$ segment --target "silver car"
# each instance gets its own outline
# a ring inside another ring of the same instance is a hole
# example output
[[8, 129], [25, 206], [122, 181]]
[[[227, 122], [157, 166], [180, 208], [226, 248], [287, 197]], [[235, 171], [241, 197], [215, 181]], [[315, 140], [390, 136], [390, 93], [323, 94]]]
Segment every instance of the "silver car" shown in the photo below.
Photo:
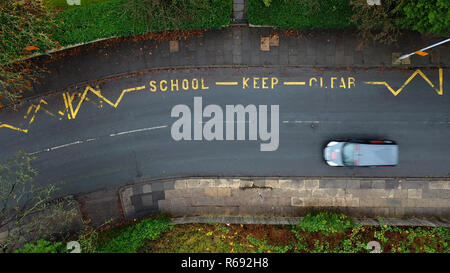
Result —
[[367, 141], [361, 140], [352, 140], [350, 141], [332, 141], [327, 144], [324, 150], [324, 159], [329, 166], [394, 166], [398, 164], [398, 145], [389, 140], [371, 140]]

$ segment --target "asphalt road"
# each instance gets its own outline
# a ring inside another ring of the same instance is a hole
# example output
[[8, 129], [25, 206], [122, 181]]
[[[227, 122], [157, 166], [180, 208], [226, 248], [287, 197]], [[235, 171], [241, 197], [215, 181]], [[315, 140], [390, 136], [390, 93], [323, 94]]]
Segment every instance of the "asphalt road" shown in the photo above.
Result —
[[[450, 118], [449, 71], [444, 69], [440, 78], [438, 69], [424, 70], [411, 77], [416, 70], [366, 70], [346, 71], [293, 68], [249, 68], [245, 69], [222, 69], [166, 71], [105, 82], [94, 88], [102, 93], [87, 92], [87, 99], [80, 103], [85, 87], [60, 94], [20, 107], [19, 112], [7, 111], [0, 113], [0, 139], [2, 146], [0, 157], [3, 161], [20, 149], [38, 156], [33, 165], [40, 171], [39, 181], [43, 183], [64, 181], [63, 191], [74, 193], [87, 192], [107, 186], [116, 186], [130, 183], [137, 177], [157, 178], [187, 175], [250, 176], [345, 176], [368, 177], [398, 176], [413, 177], [448, 177], [450, 173]], [[203, 107], [215, 103], [225, 109], [225, 105], [279, 105], [279, 146], [276, 151], [260, 152], [260, 140], [230, 141], [174, 141], [171, 135], [171, 127], [176, 119], [170, 116], [172, 107], [182, 103], [193, 109], [194, 97], [202, 97]], [[399, 145], [399, 165], [391, 168], [337, 168], [326, 166], [322, 156], [322, 148], [331, 138], [375, 138], [395, 140]], [[170, 81], [178, 79], [179, 91], [171, 91]], [[189, 90], [183, 90], [183, 79], [189, 79]], [[249, 78], [247, 88], [243, 90], [243, 77]], [[410, 79], [397, 96], [392, 94]], [[192, 84], [194, 78], [198, 80], [198, 90]], [[238, 85], [217, 85], [221, 82]], [[320, 88], [320, 76], [324, 80]], [[159, 90], [167, 86], [168, 91]]]

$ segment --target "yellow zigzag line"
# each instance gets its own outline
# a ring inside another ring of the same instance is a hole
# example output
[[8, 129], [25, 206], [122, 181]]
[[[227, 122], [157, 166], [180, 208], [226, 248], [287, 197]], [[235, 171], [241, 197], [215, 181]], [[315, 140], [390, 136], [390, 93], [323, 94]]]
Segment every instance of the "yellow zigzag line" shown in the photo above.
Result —
[[[76, 118], [77, 115], [83, 102], [88, 100], [86, 96], [89, 91], [97, 96], [116, 109], [119, 104], [123, 98], [124, 94], [130, 92], [145, 89], [145, 86], [136, 87], [134, 88], [124, 89], [115, 103], [111, 101], [102, 95], [100, 90], [96, 90], [88, 85], [82, 95], [80, 100], [74, 110], [73, 101], [76, 93], [70, 94], [69, 92], [63, 93], [63, 97], [67, 113], [69, 119]], [[36, 115], [40, 109], [47, 110], [41, 108], [41, 104], [49, 104], [42, 98], [38, 105], [30, 105], [24, 118], [27, 119], [31, 112], [33, 114], [28, 122], [30, 126], [35, 120]], [[0, 122], [0, 128], [7, 128], [13, 130], [19, 131], [28, 134], [29, 130], [13, 126], [9, 124], [3, 123]], [[33, 107], [36, 109], [32, 112]]]
[[[49, 104], [43, 99], [41, 99], [38, 105], [30, 105], [27, 111], [27, 115], [23, 118], [25, 119], [27, 118], [34, 106], [35, 109], [31, 118], [30, 117], [29, 125], [30, 125], [34, 122], [36, 115], [41, 108], [41, 104]], [[0, 128], [4, 127], [9, 129], [18, 131], [26, 133], [28, 133], [29, 130], [16, 127], [8, 124], [2, 123], [0, 123]]]
[[28, 129], [23, 129], [16, 127], [15, 127], [11, 125], [2, 123], [1, 125], [0, 123], [0, 128], [5, 127], [3, 128], [8, 128], [14, 130], [26, 133], [28, 133]]
[[91, 92], [103, 100], [110, 105], [115, 108], [117, 108], [117, 107], [123, 98], [124, 94], [130, 92], [145, 89], [145, 86], [136, 87], [134, 88], [124, 89], [115, 103], [114, 103], [102, 95], [100, 90], [96, 90], [93, 88], [89, 86], [88, 85], [81, 96], [80, 100], [74, 110], [73, 102], [75, 95], [75, 93], [71, 95], [67, 92], [68, 93], [63, 93], [63, 97], [68, 114], [69, 119], [73, 118], [74, 119], [75, 119], [83, 102], [87, 99], [86, 97], [88, 92], [90, 91]]
[[439, 95], [443, 95], [443, 69], [439, 67], [439, 80], [440, 88], [436, 89], [432, 82], [429, 79], [420, 69], [417, 69], [405, 82], [396, 92], [387, 82], [363, 82], [367, 84], [378, 85], [382, 85], [386, 86], [391, 93], [395, 96], [397, 96], [412, 80], [415, 76], [419, 74], [438, 94]]

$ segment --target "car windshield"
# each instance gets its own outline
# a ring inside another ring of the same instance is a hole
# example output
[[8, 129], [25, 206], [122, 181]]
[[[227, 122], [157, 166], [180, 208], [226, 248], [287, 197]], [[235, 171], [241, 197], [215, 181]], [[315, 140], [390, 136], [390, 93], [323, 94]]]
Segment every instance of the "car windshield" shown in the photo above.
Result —
[[354, 144], [346, 143], [348, 144], [344, 144], [342, 151], [342, 157], [344, 165], [354, 165], [355, 158], [354, 157]]

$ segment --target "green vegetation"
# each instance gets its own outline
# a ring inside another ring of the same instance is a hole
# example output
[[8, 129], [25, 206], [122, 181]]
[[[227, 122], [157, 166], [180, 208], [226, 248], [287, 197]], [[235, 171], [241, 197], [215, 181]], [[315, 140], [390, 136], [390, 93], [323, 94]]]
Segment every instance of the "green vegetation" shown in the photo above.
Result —
[[82, 6], [87, 6], [91, 4], [100, 2], [104, 2], [106, 0], [80, 0], [80, 5], [69, 5], [67, 4], [67, 0], [44, 0], [44, 5], [50, 9], [64, 10], [72, 8], [74, 8]]
[[18, 2], [13, 0], [4, 0], [0, 2], [0, 68], [0, 98], [10, 102], [20, 98], [21, 92], [30, 89], [34, 77], [39, 73], [39, 69], [33, 68], [30, 64], [25, 62], [15, 63], [15, 62], [39, 52], [44, 52], [50, 49], [58, 47], [58, 42], [51, 36], [58, 25], [49, 12], [43, 9], [39, 1], [31, 0], [26, 0]]
[[65, 0], [2, 0], [0, 4], [0, 23], [2, 27], [0, 31], [0, 101], [8, 103], [17, 103], [24, 91], [31, 89], [33, 84], [44, 70], [28, 62], [18, 62], [25, 58], [65, 46], [98, 40], [104, 38], [130, 36], [167, 30], [186, 30], [216, 28], [229, 25], [232, 6], [232, 0], [173, 0], [169, 1], [149, 0], [81, 0], [81, 6], [68, 6]]
[[406, 0], [384, 0], [382, 6], [368, 6], [366, 0], [324, 0], [320, 1], [312, 0], [249, 0], [248, 16], [250, 24], [276, 26], [289, 29], [313, 29], [317, 28], [336, 29], [354, 27], [359, 31], [364, 42], [377, 41], [386, 44], [395, 43], [402, 30], [415, 30], [425, 34], [432, 34], [446, 36], [450, 35], [450, 0], [420, 0], [416, 1]]
[[27, 244], [22, 248], [15, 251], [13, 252], [16, 253], [63, 253], [67, 252], [65, 248], [65, 244], [61, 242], [57, 242], [55, 243], [40, 239], [34, 244]]
[[102, 2], [94, 3], [84, 6], [68, 9], [57, 14], [55, 19], [63, 21], [63, 26], [54, 32], [54, 38], [59, 41], [62, 45], [68, 45], [91, 41], [103, 38], [127, 36], [142, 34], [149, 32], [157, 32], [167, 30], [184, 30], [214, 28], [219, 28], [229, 24], [232, 4], [232, 0], [214, 0], [210, 1], [196, 0], [160, 1], [142, 0], [108, 0]]
[[[51, 202], [57, 192], [57, 187], [53, 184], [42, 186], [34, 180], [39, 172], [31, 166], [31, 162], [36, 159], [23, 152], [18, 152], [14, 157], [5, 162], [0, 163], [0, 232], [8, 231], [6, 236], [0, 242], [0, 252], [11, 252], [24, 245], [23, 251], [28, 252], [50, 252], [59, 251], [61, 245], [50, 243], [44, 240], [64, 239], [68, 237], [71, 229], [76, 225], [76, 218], [78, 214], [77, 208], [72, 200], [57, 202]], [[25, 245], [28, 242], [36, 240], [42, 238], [36, 245]]]
[[197, 253], [211, 252], [216, 253], [368, 253], [367, 243], [374, 240], [380, 243], [382, 252], [399, 252], [403, 253], [414, 252], [418, 253], [429, 252], [440, 252], [449, 253], [450, 232], [449, 228], [395, 227], [384, 225], [369, 227], [354, 224], [352, 219], [342, 214], [324, 213], [313, 215], [308, 215], [296, 226], [243, 225], [199, 224], [177, 225], [170, 231], [162, 235], [159, 239], [147, 242], [142, 248], [142, 252]]
[[450, 34], [450, 1], [446, 0], [416, 0], [414, 1], [409, 1], [404, 5], [403, 10], [405, 14], [404, 27], [424, 33], [438, 34], [439, 35], [446, 36]]
[[153, 240], [159, 237], [164, 232], [169, 230], [173, 227], [169, 225], [170, 221], [168, 217], [164, 215], [156, 218], [145, 219], [127, 227], [123, 227], [116, 230], [111, 230], [110, 233], [100, 237], [100, 240], [97, 246], [97, 252], [116, 253], [124, 253], [137, 252], [142, 246], [146, 240]]
[[[82, 252], [125, 252], [164, 253], [368, 253], [367, 243], [371, 241], [378, 241], [381, 246], [381, 252], [398, 253], [450, 253], [450, 229], [440, 227], [431, 228], [417, 227], [397, 227], [385, 225], [380, 217], [380, 226], [367, 227], [354, 223], [352, 219], [342, 214], [324, 213], [313, 215], [308, 214], [297, 226], [251, 225], [199, 224], [170, 225], [167, 216], [146, 219], [101, 231], [93, 231], [78, 237]], [[29, 245], [18, 251], [23, 252], [60, 252], [64, 251], [59, 243], [52, 243], [44, 241], [33, 245]]]
[[402, 4], [404, 0], [384, 0], [382, 6], [368, 6], [366, 0], [351, 0], [351, 4], [354, 10], [351, 20], [357, 28], [364, 43], [375, 41], [385, 44], [393, 44], [399, 37], [401, 28], [400, 26], [400, 22], [404, 16], [402, 9]]
[[350, 21], [352, 10], [349, 1], [337, 0], [323, 0], [319, 1], [313, 0], [275, 0], [271, 1], [249, 0], [248, 5], [248, 16], [250, 24], [259, 25], [265, 25], [278, 26], [284, 28], [297, 29], [331, 28], [336, 29], [350, 26]]
[[343, 233], [348, 229], [354, 226], [353, 220], [343, 214], [337, 214], [326, 212], [322, 212], [316, 215], [312, 215], [308, 214], [297, 226], [298, 229], [308, 232], [320, 232], [325, 235], [330, 235], [336, 233]]

